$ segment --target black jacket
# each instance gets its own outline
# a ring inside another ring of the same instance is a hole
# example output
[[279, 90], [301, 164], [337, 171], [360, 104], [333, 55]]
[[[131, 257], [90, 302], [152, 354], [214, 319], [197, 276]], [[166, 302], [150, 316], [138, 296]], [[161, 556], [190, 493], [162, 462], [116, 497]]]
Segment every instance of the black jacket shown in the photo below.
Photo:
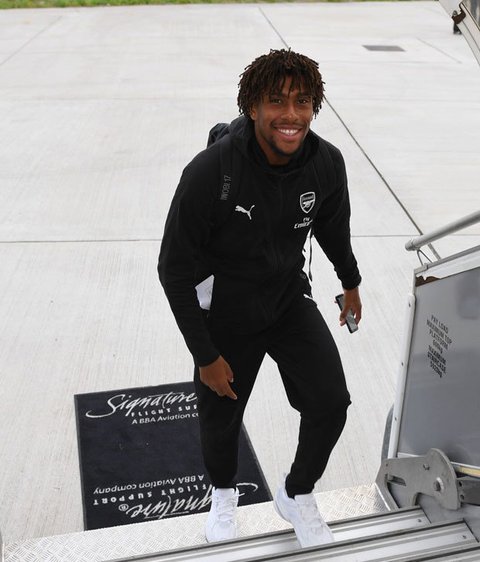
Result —
[[[361, 279], [351, 247], [349, 222], [350, 210], [344, 161], [339, 150], [310, 131], [300, 150], [285, 167], [270, 167], [255, 139], [253, 124], [248, 118], [242, 117], [232, 122], [229, 127], [230, 141], [233, 150], [232, 173], [238, 186], [233, 192], [233, 201], [228, 202], [232, 211], [219, 224], [218, 207], [222, 184], [219, 141], [197, 155], [184, 170], [167, 218], [158, 265], [159, 276], [177, 322], [196, 363], [201, 366], [208, 365], [219, 356], [206, 327], [206, 313], [200, 309], [194, 286], [211, 274], [215, 277], [212, 301], [207, 320], [236, 333], [249, 333], [264, 329], [279, 317], [299, 291], [310, 294], [308, 279], [302, 270], [305, 261], [303, 249], [310, 229], [334, 267], [343, 287], [349, 289], [357, 287]], [[331, 180], [327, 181], [326, 169], [318, 166], [319, 143], [324, 143], [330, 156]]]

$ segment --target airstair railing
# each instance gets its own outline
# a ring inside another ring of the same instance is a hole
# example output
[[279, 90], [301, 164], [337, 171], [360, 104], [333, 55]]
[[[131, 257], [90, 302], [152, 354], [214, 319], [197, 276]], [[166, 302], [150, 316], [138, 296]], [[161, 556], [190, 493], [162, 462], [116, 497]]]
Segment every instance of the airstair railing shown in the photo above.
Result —
[[480, 222], [480, 210], [463, 218], [448, 224], [443, 227], [434, 230], [429, 233], [419, 236], [408, 241], [405, 245], [406, 250], [411, 251], [417, 251], [424, 246], [430, 243], [467, 227], [476, 224]]

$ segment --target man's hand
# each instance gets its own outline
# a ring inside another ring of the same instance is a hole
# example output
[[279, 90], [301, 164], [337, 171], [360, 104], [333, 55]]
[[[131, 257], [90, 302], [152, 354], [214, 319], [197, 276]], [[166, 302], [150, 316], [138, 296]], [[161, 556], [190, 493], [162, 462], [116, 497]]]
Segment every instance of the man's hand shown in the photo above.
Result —
[[359, 287], [349, 290], [344, 289], [344, 307], [340, 314], [340, 325], [343, 326], [346, 322], [346, 317], [350, 309], [353, 313], [356, 323], [359, 324], [362, 316], [362, 306], [359, 293]]
[[226, 396], [234, 400], [238, 399], [237, 398], [230, 385], [234, 380], [232, 371], [229, 365], [222, 356], [219, 356], [217, 360], [206, 366], [199, 368], [201, 382], [207, 386], [221, 397]]

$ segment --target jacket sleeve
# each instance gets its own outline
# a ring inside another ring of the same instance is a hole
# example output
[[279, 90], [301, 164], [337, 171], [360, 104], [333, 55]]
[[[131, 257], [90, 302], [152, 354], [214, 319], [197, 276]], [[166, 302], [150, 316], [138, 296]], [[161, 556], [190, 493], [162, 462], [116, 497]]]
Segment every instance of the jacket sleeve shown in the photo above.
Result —
[[313, 225], [313, 233], [324, 252], [333, 265], [336, 273], [344, 289], [354, 289], [361, 283], [361, 278], [355, 257], [351, 247], [350, 224], [350, 207], [345, 166], [343, 158], [339, 150], [329, 143], [329, 148], [335, 168], [335, 184], [326, 198], [322, 203]]
[[205, 324], [204, 315], [199, 305], [195, 288], [195, 274], [201, 249], [208, 243], [211, 230], [216, 181], [211, 169], [218, 169], [218, 166], [206, 166], [205, 154], [201, 153], [185, 169], [172, 201], [166, 221], [158, 263], [158, 274], [176, 321], [188, 347], [197, 365], [202, 366], [208, 365], [217, 359], [219, 354], [211, 339]]

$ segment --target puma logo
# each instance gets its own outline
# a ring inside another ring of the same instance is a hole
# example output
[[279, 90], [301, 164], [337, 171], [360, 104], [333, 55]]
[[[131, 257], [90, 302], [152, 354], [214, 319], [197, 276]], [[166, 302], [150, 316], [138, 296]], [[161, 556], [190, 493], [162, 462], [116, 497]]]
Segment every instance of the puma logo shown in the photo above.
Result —
[[242, 207], [238, 205], [235, 207], [235, 211], [241, 212], [247, 214], [250, 220], [252, 220], [251, 213], [255, 205], [252, 205], [250, 209], [248, 211]]

